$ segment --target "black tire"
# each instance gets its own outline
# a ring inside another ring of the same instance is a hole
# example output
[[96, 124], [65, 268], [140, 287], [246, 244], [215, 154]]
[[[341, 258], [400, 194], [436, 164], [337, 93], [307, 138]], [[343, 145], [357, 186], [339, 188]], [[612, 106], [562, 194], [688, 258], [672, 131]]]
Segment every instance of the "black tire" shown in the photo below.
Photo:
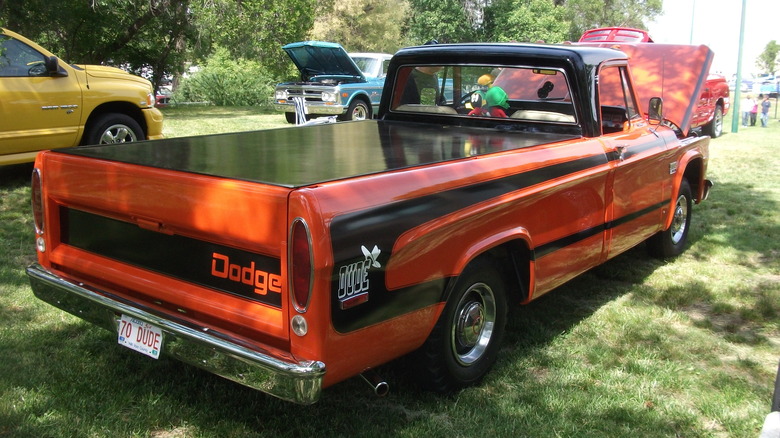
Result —
[[426, 342], [417, 353], [415, 364], [419, 369], [418, 377], [422, 386], [438, 392], [450, 392], [479, 382], [495, 363], [505, 329], [507, 318], [506, 291], [504, 281], [499, 272], [490, 264], [483, 260], [471, 264], [459, 277], [440, 318]]
[[650, 254], [655, 257], [664, 259], [674, 257], [682, 253], [687, 243], [687, 238], [690, 227], [692, 212], [692, 191], [689, 182], [684, 177], [681, 182], [678, 195], [674, 207], [674, 216], [671, 225], [668, 229], [658, 233], [650, 238], [647, 243]]
[[723, 110], [721, 104], [717, 104], [714, 111], [713, 120], [708, 123], [705, 127], [705, 133], [711, 137], [715, 138], [719, 137], [722, 133], [723, 127]]
[[296, 113], [294, 112], [285, 112], [285, 117], [287, 122], [291, 124], [295, 124], [296, 122]]
[[83, 144], [87, 145], [102, 144], [112, 144], [130, 142], [134, 141], [145, 140], [145, 134], [138, 122], [131, 117], [127, 115], [119, 113], [108, 113], [98, 117], [94, 122], [90, 124], [86, 131]]
[[359, 99], [354, 99], [350, 104], [346, 113], [339, 117], [340, 119], [345, 121], [356, 120], [365, 120], [371, 118], [371, 110], [369, 106], [363, 100]]

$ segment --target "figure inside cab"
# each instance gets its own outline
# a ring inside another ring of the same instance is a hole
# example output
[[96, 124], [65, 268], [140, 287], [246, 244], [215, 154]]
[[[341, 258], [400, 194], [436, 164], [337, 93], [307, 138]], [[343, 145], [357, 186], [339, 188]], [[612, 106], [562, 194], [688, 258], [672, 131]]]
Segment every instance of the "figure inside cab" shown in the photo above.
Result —
[[471, 105], [473, 109], [467, 114], [471, 116], [507, 117], [506, 111], [509, 107], [507, 93], [500, 87], [494, 85], [495, 76], [489, 74], [485, 74], [480, 76], [477, 82], [482, 89], [474, 92], [471, 97]]

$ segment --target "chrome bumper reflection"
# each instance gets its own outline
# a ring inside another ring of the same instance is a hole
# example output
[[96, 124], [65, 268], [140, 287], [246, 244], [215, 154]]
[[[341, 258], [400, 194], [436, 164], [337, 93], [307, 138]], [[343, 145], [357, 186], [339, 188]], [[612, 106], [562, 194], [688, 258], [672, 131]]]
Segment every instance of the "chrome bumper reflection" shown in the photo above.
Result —
[[[306, 113], [313, 115], [340, 115], [344, 113], [347, 107], [340, 105], [326, 105], [322, 103], [318, 103], [306, 102]], [[292, 100], [289, 100], [288, 103], [273, 103], [273, 106], [276, 111], [285, 112], [295, 112], [295, 107]]]
[[80, 318], [116, 333], [119, 315], [124, 314], [140, 319], [161, 328], [163, 332], [162, 355], [168, 355], [236, 382], [256, 389], [285, 400], [303, 404], [315, 403], [320, 395], [326, 365], [318, 361], [297, 362], [293, 358], [249, 348], [238, 340], [205, 328], [192, 327], [183, 321], [178, 321], [173, 318], [158, 316], [149, 310], [104, 291], [98, 291], [54, 274], [36, 263], [29, 266], [27, 272], [34, 294], [40, 299]]

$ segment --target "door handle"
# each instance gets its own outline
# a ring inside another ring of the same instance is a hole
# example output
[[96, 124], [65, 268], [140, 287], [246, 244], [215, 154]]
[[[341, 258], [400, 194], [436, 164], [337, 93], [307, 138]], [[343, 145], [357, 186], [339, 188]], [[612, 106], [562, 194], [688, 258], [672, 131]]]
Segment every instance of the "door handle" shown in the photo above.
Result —
[[622, 161], [625, 159], [624, 154], [625, 150], [627, 147], [627, 145], [617, 145], [615, 148], [616, 151], [618, 156], [619, 160]]

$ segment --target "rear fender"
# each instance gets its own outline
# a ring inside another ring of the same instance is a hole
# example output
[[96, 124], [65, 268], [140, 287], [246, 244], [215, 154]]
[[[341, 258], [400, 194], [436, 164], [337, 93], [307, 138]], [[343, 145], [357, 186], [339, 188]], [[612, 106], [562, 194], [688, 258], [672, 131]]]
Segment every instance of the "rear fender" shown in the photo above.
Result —
[[[485, 255], [495, 257], [500, 264], [501, 271], [505, 276], [507, 284], [516, 287], [509, 287], [509, 290], [515, 290], [520, 292], [514, 297], [516, 302], [524, 302], [529, 298], [530, 285], [531, 261], [528, 248], [532, 248], [532, 240], [528, 230], [522, 227], [516, 227], [485, 236], [468, 246], [457, 261], [453, 271], [462, 274], [468, 265], [478, 258]], [[444, 302], [448, 298], [456, 281], [451, 281], [445, 291]], [[522, 254], [521, 248], [525, 250], [527, 254]]]

